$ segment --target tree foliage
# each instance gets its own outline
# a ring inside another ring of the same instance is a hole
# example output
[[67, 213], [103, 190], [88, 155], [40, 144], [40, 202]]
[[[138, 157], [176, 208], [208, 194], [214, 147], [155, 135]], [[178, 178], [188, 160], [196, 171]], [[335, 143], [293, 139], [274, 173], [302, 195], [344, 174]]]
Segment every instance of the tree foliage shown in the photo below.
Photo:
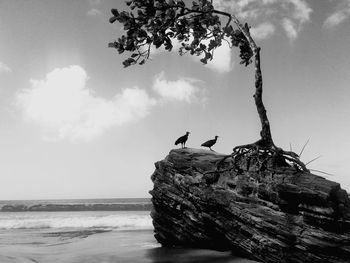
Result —
[[[124, 67], [136, 64], [142, 65], [146, 62], [150, 55], [152, 45], [156, 48], [164, 47], [168, 51], [173, 50], [175, 40], [180, 43], [179, 53], [182, 55], [186, 53], [193, 55], [201, 56], [200, 61], [205, 64], [209, 61], [213, 59], [215, 49], [219, 47], [225, 42], [231, 47], [239, 47], [240, 51], [241, 64], [249, 65], [252, 61], [253, 52], [246, 37], [241, 30], [233, 28], [231, 24], [232, 17], [225, 13], [215, 9], [211, 1], [205, 0], [197, 0], [188, 5], [182, 0], [130, 0], [125, 3], [130, 8], [130, 12], [124, 11], [121, 12], [116, 9], [112, 9], [112, 16], [109, 21], [113, 24], [116, 20], [123, 25], [126, 33], [113, 42], [109, 43], [109, 47], [116, 48], [119, 53], [130, 52], [131, 54], [123, 63]], [[223, 16], [227, 18], [227, 21], [222, 21]], [[246, 29], [249, 33], [249, 27], [245, 25]]]

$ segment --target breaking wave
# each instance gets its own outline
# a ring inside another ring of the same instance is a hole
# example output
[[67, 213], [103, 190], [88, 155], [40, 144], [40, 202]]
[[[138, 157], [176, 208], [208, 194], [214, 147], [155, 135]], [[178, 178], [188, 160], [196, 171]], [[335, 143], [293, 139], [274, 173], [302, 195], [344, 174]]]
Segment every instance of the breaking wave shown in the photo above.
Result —
[[129, 230], [153, 229], [152, 220], [148, 212], [139, 211], [133, 212], [76, 212], [72, 213], [66, 212], [50, 212], [46, 213], [40, 212], [35, 212], [27, 213], [29, 212], [7, 213], [5, 212], [0, 214], [0, 229], [41, 229], [52, 228], [56, 229], [69, 228], [99, 228], [106, 229]]

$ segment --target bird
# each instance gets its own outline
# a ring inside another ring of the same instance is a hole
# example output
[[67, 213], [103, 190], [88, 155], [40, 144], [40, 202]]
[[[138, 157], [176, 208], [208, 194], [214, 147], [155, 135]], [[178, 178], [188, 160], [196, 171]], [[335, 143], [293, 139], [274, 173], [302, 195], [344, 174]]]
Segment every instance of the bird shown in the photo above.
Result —
[[220, 136], [215, 136], [215, 139], [209, 140], [200, 145], [206, 147], [207, 147], [212, 151], [214, 151], [210, 148], [216, 143], [218, 137]]
[[186, 142], [190, 133], [190, 132], [187, 131], [186, 134], [180, 137], [175, 141], [175, 145], [181, 144], [182, 149], [183, 148], [186, 148], [185, 145]]

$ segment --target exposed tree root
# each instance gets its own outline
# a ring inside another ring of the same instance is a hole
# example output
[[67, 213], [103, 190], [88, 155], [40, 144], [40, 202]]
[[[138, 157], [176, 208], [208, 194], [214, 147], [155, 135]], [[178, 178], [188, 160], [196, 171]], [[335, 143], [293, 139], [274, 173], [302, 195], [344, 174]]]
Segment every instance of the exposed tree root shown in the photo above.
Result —
[[[298, 154], [291, 151], [284, 151], [283, 149], [270, 144], [266, 144], [262, 139], [254, 143], [234, 147], [232, 154], [224, 157], [217, 165], [217, 171], [221, 171], [220, 168], [227, 158], [231, 157], [233, 161], [232, 162], [232, 167], [226, 168], [225, 170], [245, 170], [247, 171], [253, 169], [256, 171], [264, 171], [269, 170], [280, 167], [287, 167], [292, 168], [296, 170], [296, 172], [310, 172], [306, 166], [299, 158]], [[244, 169], [241, 168], [242, 160], [244, 160], [245, 165]]]

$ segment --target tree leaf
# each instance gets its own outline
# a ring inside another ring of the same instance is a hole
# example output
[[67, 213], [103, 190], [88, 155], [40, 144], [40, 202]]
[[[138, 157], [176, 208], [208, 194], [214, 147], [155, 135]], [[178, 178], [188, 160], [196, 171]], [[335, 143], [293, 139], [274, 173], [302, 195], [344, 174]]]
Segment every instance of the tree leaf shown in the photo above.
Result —
[[111, 48], [116, 48], [116, 42], [110, 42], [109, 44], [108, 42], [108, 47]]
[[112, 14], [117, 17], [119, 16], [119, 11], [116, 9], [111, 9]]
[[117, 19], [118, 18], [114, 16], [110, 18], [109, 21], [110, 23], [114, 23]]

